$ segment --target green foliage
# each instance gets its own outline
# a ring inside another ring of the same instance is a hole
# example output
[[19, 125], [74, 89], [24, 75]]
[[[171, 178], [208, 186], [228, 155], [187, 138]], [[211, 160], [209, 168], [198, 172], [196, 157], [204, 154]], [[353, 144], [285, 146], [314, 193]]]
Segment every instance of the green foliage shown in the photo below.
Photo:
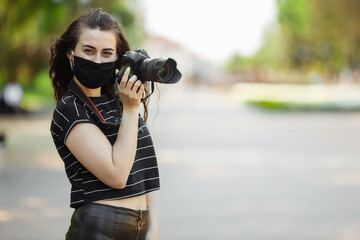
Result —
[[265, 39], [264, 44], [254, 56], [254, 61], [257, 65], [275, 68], [277, 69], [281, 68], [284, 64], [284, 58], [282, 54], [283, 52], [284, 42], [281, 34], [281, 30], [279, 25], [273, 22], [267, 29], [265, 33]]
[[248, 72], [257, 67], [268, 68], [268, 67], [278, 69], [282, 67], [283, 65], [284, 58], [282, 54], [283, 52], [283, 40], [280, 29], [279, 25], [274, 23], [269, 26], [266, 31], [264, 36], [265, 40], [263, 45], [254, 56], [250, 57], [243, 57], [238, 54], [234, 54], [228, 61], [225, 66], [226, 71], [231, 73], [240, 72]]
[[277, 0], [278, 4], [279, 14], [279, 21], [284, 29], [293, 32], [293, 37], [298, 38], [303, 38], [309, 35], [310, 31], [310, 23], [308, 7], [308, 0]]
[[[97, 8], [101, 7], [114, 16], [122, 23], [125, 33], [131, 45], [139, 46], [144, 37], [144, 33], [142, 23], [137, 17], [136, 7], [138, 3], [136, 0], [84, 0], [80, 1], [66, 0], [2, 0], [0, 3], [0, 40], [2, 48], [0, 52], [0, 87], [10, 80], [19, 82], [24, 86], [26, 91], [30, 89], [32, 95], [37, 94], [41, 95], [38, 99], [43, 99], [43, 95], [50, 91], [42, 91], [48, 87], [44, 82], [50, 82], [48, 78], [44, 80], [46, 75], [44, 69], [48, 69], [49, 47], [52, 39], [61, 35], [73, 19], [93, 8]], [[29, 87], [32, 83], [34, 86]]]
[[269, 101], [271, 100], [265, 101], [260, 101], [253, 100], [247, 102], [248, 105], [259, 108], [264, 110], [280, 112], [360, 112], [360, 105], [354, 106], [350, 106], [340, 105], [329, 103], [325, 103], [321, 104], [317, 103], [306, 103], [308, 102], [300, 103], [289, 102]]
[[279, 12], [279, 21], [281, 25], [285, 44], [285, 50], [284, 54], [290, 67], [300, 67], [306, 70], [315, 70], [321, 72], [329, 71], [333, 72], [337, 72], [345, 66], [355, 69], [360, 67], [360, 49], [359, 45], [360, 39], [360, 31], [358, 27], [360, 23], [360, 1], [350, 0], [344, 0], [340, 1], [336, 0], [278, 0]]
[[22, 104], [24, 108], [30, 110], [34, 110], [50, 106], [53, 106], [54, 103], [53, 98], [53, 90], [48, 75], [48, 70], [49, 69], [45, 68], [38, 73], [34, 79], [33, 83], [29, 84], [24, 84], [24, 99]]
[[[277, 0], [278, 10], [278, 22], [269, 26], [264, 36], [264, 45], [251, 59], [251, 64], [259, 66], [266, 67], [291, 69], [303, 72], [317, 72], [323, 75], [336, 77], [341, 69], [346, 68], [353, 70], [359, 70], [360, 66], [360, 1], [354, 0]], [[232, 67], [230, 71], [243, 71], [242, 65], [244, 60], [238, 61], [238, 67]], [[229, 64], [233, 65], [234, 59], [231, 59]]]
[[[137, 40], [129, 38], [129, 41], [140, 42], [142, 29], [141, 23], [137, 23], [133, 6], [129, 4], [130, 0], [103, 0], [83, 1], [61, 0], [40, 0], [42, 1], [20, 0], [15, 1], [9, 0], [3, 0], [0, 4], [0, 37], [2, 45], [2, 50], [0, 53], [0, 71], [3, 81], [16, 80], [23, 83], [32, 83], [37, 73], [46, 66], [49, 55], [48, 49], [53, 36], [58, 36], [64, 31], [66, 26], [76, 17], [92, 8], [102, 7], [117, 17], [129, 33], [136, 31]], [[129, 35], [135, 36], [134, 33]], [[130, 4], [137, 4], [133, 2]]]
[[249, 58], [243, 57], [238, 54], [234, 54], [230, 59], [226, 65], [225, 68], [228, 72], [241, 72], [249, 70], [249, 68], [253, 65], [253, 61], [252, 58]]
[[51, 85], [51, 81], [49, 81], [48, 76], [48, 71], [47, 69], [43, 69], [43, 70], [39, 72], [35, 78], [35, 81], [30, 86], [30, 88], [32, 91], [42, 95], [43, 96], [52, 98], [53, 96], [53, 90]]
[[360, 98], [359, 94], [360, 90], [360, 86], [353, 86], [345, 85], [341, 87], [334, 85], [310, 84], [270, 84], [248, 83], [237, 83], [232, 86], [230, 93], [234, 100], [240, 103], [245, 103], [263, 109], [278, 111], [360, 111]]

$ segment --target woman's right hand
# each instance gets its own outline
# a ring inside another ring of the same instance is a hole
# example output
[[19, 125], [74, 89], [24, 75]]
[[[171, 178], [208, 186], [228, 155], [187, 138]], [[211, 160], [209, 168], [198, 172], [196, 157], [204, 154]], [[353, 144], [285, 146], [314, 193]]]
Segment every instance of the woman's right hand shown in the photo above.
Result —
[[141, 102], [141, 98], [144, 91], [144, 86], [140, 80], [139, 81], [136, 75], [133, 75], [129, 80], [130, 68], [131, 67], [128, 67], [125, 72], [119, 84], [118, 85], [119, 96], [123, 105], [124, 109], [135, 109], [139, 108]]

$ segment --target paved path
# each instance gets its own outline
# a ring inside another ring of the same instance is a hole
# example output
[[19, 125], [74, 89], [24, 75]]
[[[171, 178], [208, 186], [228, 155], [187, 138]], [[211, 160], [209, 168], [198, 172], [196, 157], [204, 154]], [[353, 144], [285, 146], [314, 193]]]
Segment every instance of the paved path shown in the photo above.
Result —
[[[224, 94], [210, 89], [198, 88], [189, 89], [167, 86], [162, 88], [157, 110], [156, 99], [152, 100], [151, 114], [148, 124], [158, 151], [162, 189], [156, 193], [161, 231], [161, 239], [182, 240], [200, 239], [289, 240], [351, 240], [360, 239], [360, 147], [360, 113], [275, 113], [263, 112], [237, 105]], [[50, 114], [46, 113], [27, 121], [22, 119], [0, 120], [0, 131], [5, 128], [8, 135], [7, 151], [0, 154], [0, 239], [32, 239], [36, 240], [61, 239], [66, 231], [72, 211], [68, 206], [69, 185], [48, 133]]]

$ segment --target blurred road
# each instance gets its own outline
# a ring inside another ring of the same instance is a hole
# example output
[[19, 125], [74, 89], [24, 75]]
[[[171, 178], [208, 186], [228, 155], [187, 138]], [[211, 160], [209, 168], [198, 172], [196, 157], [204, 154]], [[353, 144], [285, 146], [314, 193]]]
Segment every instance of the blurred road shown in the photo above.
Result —
[[[161, 88], [160, 100], [152, 99], [151, 114], [148, 123], [158, 153], [162, 189], [156, 193], [160, 228], [160, 239], [183, 240], [199, 239], [290, 240], [351, 240], [360, 239], [360, 133], [360, 113], [277, 113], [263, 112], [235, 104], [225, 93], [201, 87], [193, 88], [167, 86]], [[49, 132], [51, 113], [46, 112], [26, 119], [22, 118], [0, 118], [0, 131], [6, 131], [7, 137], [6, 150], [0, 150], [0, 238], [6, 240], [39, 240], [62, 239], [67, 229], [72, 211], [68, 206], [70, 186], [64, 172], [62, 163], [55, 150]]]

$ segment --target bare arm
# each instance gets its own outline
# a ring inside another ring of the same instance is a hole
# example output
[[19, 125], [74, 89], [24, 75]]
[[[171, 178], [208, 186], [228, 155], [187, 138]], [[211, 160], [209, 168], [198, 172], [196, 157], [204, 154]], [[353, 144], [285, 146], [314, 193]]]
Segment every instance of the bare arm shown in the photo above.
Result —
[[136, 76], [131, 77], [127, 82], [129, 72], [126, 72], [123, 77], [119, 85], [119, 94], [123, 104], [123, 114], [117, 138], [113, 146], [109, 142], [106, 137], [97, 126], [87, 123], [81, 123], [76, 125], [70, 132], [66, 141], [66, 145], [72, 153], [84, 166], [100, 180], [107, 185], [111, 187], [120, 189], [125, 187], [126, 183], [134, 161], [136, 151], [138, 124], [138, 117], [141, 98], [144, 88], [140, 81], [136, 81]]
[[149, 210], [150, 215], [149, 220], [150, 220], [149, 229], [146, 239], [147, 240], [158, 240], [159, 238], [159, 234], [158, 221], [156, 205], [154, 194], [154, 192], [151, 192], [146, 194], [147, 203]]

